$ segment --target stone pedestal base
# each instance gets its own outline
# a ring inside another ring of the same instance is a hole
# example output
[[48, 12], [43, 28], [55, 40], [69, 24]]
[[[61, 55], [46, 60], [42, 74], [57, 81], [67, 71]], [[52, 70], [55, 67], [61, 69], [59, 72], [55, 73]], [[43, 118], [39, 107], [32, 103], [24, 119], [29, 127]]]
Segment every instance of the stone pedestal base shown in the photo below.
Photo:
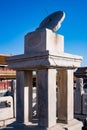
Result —
[[82, 122], [79, 121], [75, 119], [71, 121], [67, 124], [59, 123], [55, 126], [50, 128], [47, 128], [47, 130], [82, 130], [83, 125]]
[[15, 122], [12, 124], [12, 128], [13, 126], [14, 130], [17, 130], [14, 128], [18, 128], [22, 130], [23, 130], [27, 129], [25, 130], [82, 130], [83, 125], [82, 122], [79, 121], [75, 119], [74, 119], [67, 124], [59, 123], [52, 127], [48, 128], [40, 126], [39, 127], [37, 123], [34, 124], [30, 122], [26, 123], [19, 123]]
[[[28, 130], [82, 130], [83, 124], [82, 122], [75, 119], [74, 119], [67, 124], [59, 123], [56, 125], [52, 127], [48, 128], [40, 126], [39, 126], [36, 124], [33, 125], [32, 122], [30, 128], [28, 125], [30, 125], [31, 124], [21, 125], [19, 125], [23, 127], [24, 126], [27, 128], [28, 127]], [[18, 124], [17, 126], [19, 126]]]

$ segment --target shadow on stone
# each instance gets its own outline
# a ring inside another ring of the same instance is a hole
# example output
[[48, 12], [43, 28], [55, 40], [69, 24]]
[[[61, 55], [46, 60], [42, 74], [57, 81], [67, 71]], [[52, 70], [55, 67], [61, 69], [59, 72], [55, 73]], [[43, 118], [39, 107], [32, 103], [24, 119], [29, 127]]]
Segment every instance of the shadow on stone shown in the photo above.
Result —
[[83, 126], [84, 125], [82, 128], [82, 130], [87, 130], [87, 118], [85, 118], [83, 122]]
[[14, 122], [10, 124], [3, 128], [0, 128], [0, 130], [46, 130], [46, 128], [44, 127], [38, 126], [37, 124], [31, 125], [27, 125], [20, 123]]
[[66, 128], [64, 128], [64, 130], [69, 130]]

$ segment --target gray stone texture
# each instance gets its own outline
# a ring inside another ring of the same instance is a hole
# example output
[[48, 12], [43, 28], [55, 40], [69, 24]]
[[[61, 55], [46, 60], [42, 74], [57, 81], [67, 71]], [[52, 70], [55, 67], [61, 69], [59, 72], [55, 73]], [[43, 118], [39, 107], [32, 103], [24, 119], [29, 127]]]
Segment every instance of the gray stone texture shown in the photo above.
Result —
[[74, 92], [74, 110], [75, 114], [81, 114], [82, 110], [82, 94], [84, 93], [83, 86], [83, 79], [82, 78], [78, 78], [76, 81], [76, 88]]
[[23, 123], [23, 122], [25, 123], [31, 121], [32, 115], [32, 72], [30, 71], [17, 71], [17, 94], [16, 92], [17, 96], [17, 101], [16, 108], [17, 106], [16, 114], [16, 118], [17, 122], [19, 122]]
[[25, 36], [25, 48], [24, 53], [27, 54], [38, 53], [48, 51], [53, 52], [57, 52], [59, 55], [59, 53], [63, 53], [64, 51], [64, 37], [61, 35], [53, 33], [51, 30], [47, 29], [41, 29], [43, 30], [36, 31], [29, 33]]
[[54, 69], [42, 69], [44, 70], [39, 70], [37, 76], [38, 74], [38, 102], [39, 116], [38, 114], [39, 118], [39, 125], [42, 126], [48, 127], [48, 128], [52, 126], [56, 125], [56, 70]]
[[64, 69], [64, 70], [62, 69], [58, 71], [58, 117], [59, 121], [63, 122], [64, 124], [64, 122], [67, 123], [71, 120], [73, 119], [73, 70], [68, 70]]
[[87, 117], [87, 93], [84, 93], [82, 96], [82, 105], [81, 103], [82, 110], [82, 114], [86, 115]]

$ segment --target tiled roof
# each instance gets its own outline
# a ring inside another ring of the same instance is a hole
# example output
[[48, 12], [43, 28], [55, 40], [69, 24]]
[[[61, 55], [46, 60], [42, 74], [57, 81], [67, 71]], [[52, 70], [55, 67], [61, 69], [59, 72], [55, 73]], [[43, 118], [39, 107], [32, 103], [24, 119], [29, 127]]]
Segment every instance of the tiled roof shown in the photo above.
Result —
[[6, 56], [7, 57], [13, 56], [10, 54], [0, 54], [0, 65], [6, 65], [7, 64], [5, 60]]
[[77, 69], [75, 73], [74, 71], [74, 75], [78, 77], [82, 77], [87, 76], [87, 67], [81, 67]]

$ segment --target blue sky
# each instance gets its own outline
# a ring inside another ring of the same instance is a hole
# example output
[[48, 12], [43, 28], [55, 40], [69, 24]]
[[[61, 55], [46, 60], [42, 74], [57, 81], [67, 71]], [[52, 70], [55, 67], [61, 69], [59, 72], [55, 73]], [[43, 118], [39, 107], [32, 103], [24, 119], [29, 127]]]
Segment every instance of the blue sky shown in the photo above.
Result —
[[65, 52], [77, 55], [83, 56], [82, 66], [87, 66], [87, 0], [66, 0], [68, 1], [62, 0], [0, 0], [0, 54], [11, 54], [16, 55], [25, 53], [24, 52], [24, 35], [29, 32], [33, 31], [38, 27], [40, 23], [45, 17], [54, 12], [60, 10], [64, 11], [66, 15], [65, 19], [62, 24], [61, 28], [56, 32], [65, 36], [64, 37], [65, 42], [64, 44], [65, 48]]

